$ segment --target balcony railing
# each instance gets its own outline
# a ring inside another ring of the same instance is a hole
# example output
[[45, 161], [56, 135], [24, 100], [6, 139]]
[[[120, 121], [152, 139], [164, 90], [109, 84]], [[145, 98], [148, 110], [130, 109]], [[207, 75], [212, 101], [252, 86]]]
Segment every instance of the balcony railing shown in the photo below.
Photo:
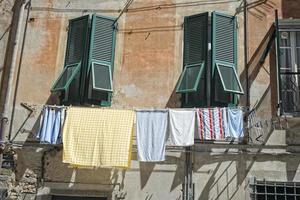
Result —
[[280, 73], [281, 83], [281, 102], [282, 110], [284, 114], [291, 114], [295, 115], [295, 114], [299, 115], [300, 113], [300, 72], [282, 72]]

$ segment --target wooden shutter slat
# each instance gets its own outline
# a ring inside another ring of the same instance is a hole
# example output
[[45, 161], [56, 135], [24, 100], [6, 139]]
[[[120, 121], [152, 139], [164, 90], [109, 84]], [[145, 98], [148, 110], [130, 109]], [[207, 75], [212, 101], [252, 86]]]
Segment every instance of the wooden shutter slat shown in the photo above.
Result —
[[68, 65], [81, 62], [83, 63], [84, 52], [86, 49], [86, 42], [88, 27], [89, 15], [70, 20], [69, 25], [69, 30], [67, 44], [65, 62], [65, 66]]
[[204, 13], [196, 15], [185, 17], [184, 28], [184, 66], [196, 64], [198, 64], [202, 62], [206, 62], [207, 54], [207, 41], [208, 13]]
[[91, 52], [91, 59], [94, 60], [102, 62], [112, 63], [113, 61], [113, 52], [114, 46], [113, 48], [114, 40], [114, 20], [94, 15], [93, 18], [93, 27], [91, 45], [92, 45]]

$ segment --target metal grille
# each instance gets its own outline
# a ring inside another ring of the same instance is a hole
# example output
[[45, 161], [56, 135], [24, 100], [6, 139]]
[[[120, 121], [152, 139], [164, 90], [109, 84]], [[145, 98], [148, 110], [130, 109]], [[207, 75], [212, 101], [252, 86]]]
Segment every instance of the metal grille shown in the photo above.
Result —
[[284, 114], [300, 115], [300, 30], [298, 31], [281, 31], [279, 34], [279, 49], [278, 53], [279, 59], [279, 63], [280, 71], [279, 69], [280, 86], [281, 106]]
[[114, 21], [109, 19], [103, 18], [98, 16], [94, 16], [92, 42], [91, 41], [92, 49], [92, 59], [100, 61], [105, 61], [110, 63], [112, 62], [113, 48], [113, 43], [114, 29], [113, 25]]
[[300, 183], [294, 182], [278, 182], [262, 181], [258, 181], [254, 178], [254, 182], [250, 184], [252, 190], [251, 193], [251, 198], [254, 200], [299, 200], [300, 198]]
[[299, 82], [300, 80], [300, 73], [282, 73], [280, 74], [281, 80], [281, 90], [282, 106], [285, 113], [299, 113], [300, 115], [300, 86]]
[[217, 14], [216, 14], [214, 19], [216, 24], [215, 31], [215, 59], [219, 61], [222, 61], [230, 63], [235, 63], [235, 34], [235, 17], [229, 17]]
[[69, 26], [69, 30], [67, 46], [66, 55], [66, 65], [77, 63], [81, 61], [84, 55], [84, 53], [86, 42], [86, 38], [88, 22], [88, 16], [84, 16], [84, 17], [70, 21]]
[[185, 18], [184, 29], [184, 65], [190, 65], [206, 61], [207, 53], [207, 47], [208, 43], [207, 39], [208, 19], [208, 13], [204, 13], [202, 14], [190, 16]]

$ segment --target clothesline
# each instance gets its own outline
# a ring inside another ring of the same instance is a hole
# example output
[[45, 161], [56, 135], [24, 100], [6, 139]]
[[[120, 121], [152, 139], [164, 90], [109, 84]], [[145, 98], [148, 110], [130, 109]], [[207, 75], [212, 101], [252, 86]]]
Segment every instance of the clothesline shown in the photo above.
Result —
[[42, 143], [53, 144], [63, 143], [63, 162], [73, 165], [98, 167], [96, 166], [111, 166], [128, 168], [130, 164], [133, 141], [133, 131], [136, 135], [136, 143], [139, 161], [148, 162], [155, 162], [164, 161], [166, 149], [169, 145], [172, 146], [182, 147], [193, 146], [196, 139], [216, 141], [217, 140], [232, 141], [243, 137], [243, 114], [242, 109], [235, 107], [192, 108], [160, 109], [138, 109], [134, 110], [124, 109], [94, 109], [90, 107], [63, 107], [53, 110], [51, 106], [44, 106], [40, 121], [40, 127], [37, 137]]
[[[153, 111], [157, 110], [158, 111], [162, 110], [177, 109], [188, 109], [207, 108], [214, 108], [219, 106], [202, 107], [184, 108], [173, 108], [167, 107], [163, 108], [159, 107], [138, 108], [134, 107], [135, 106], [121, 108], [117, 107], [116, 108], [112, 107], [101, 107], [97, 105], [83, 106], [77, 106], [76, 104], [76, 107], [85, 108], [90, 108], [105, 109], [124, 110], [143, 111]], [[26, 103], [29, 105], [35, 106], [43, 108], [45, 107], [58, 108], [65, 108], [67, 109], [73, 106], [74, 105], [65, 105], [47, 104], [32, 104]], [[222, 106], [220, 107], [229, 108], [235, 108], [240, 109], [244, 111], [250, 108], [249, 106], [230, 106], [224, 107], [226, 106]]]

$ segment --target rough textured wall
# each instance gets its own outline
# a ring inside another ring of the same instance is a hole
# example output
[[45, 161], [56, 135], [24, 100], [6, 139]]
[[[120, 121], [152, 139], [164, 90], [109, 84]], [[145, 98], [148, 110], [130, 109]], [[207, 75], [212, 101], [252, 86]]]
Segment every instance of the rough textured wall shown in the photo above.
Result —
[[11, 20], [12, 16], [12, 9], [14, 2], [13, 0], [2, 0], [4, 1], [0, 1], [0, 50], [1, 48], [0, 55], [0, 81], [1, 79], [5, 55], [5, 51], [7, 43], [10, 27]]
[[175, 41], [175, 36], [178, 31], [175, 30], [176, 22], [176, 9], [173, 8], [164, 10], [152, 9], [145, 11], [139, 11], [134, 8], [141, 8], [153, 5], [168, 4], [172, 4], [172, 1], [134, 1], [130, 10], [126, 15], [126, 21], [125, 28], [120, 30], [118, 34], [124, 34], [124, 45], [122, 55], [122, 62], [120, 66], [116, 66], [116, 76], [114, 80], [116, 90], [114, 95], [113, 106], [138, 107], [165, 107], [170, 98], [176, 83], [176, 70], [182, 66], [175, 66], [175, 50], [181, 51], [175, 48], [175, 44], [180, 41]]
[[276, 105], [276, 99], [274, 97], [271, 105], [271, 98], [270, 69], [275, 67], [275, 65], [269, 61], [269, 57], [267, 57], [265, 63], [261, 64], [260, 65], [259, 60], [268, 41], [270, 34], [270, 29], [272, 25], [275, 21], [275, 9], [277, 9], [281, 12], [281, 0], [269, 0], [264, 2], [260, 1], [250, 1], [248, 11], [248, 33], [249, 55], [248, 53], [249, 66], [250, 102], [252, 107], [256, 104], [258, 105], [258, 109], [262, 118], [265, 119], [270, 120], [272, 115], [271, 111], [274, 110], [274, 102]]
[[[25, 40], [24, 52], [20, 71], [19, 84], [17, 85], [18, 91], [16, 95], [16, 103], [12, 128], [12, 137], [14, 137], [24, 121], [26, 121], [23, 128], [25, 134], [20, 134], [14, 139], [17, 141], [25, 141], [29, 134], [36, 132], [37, 121], [42, 105], [49, 103], [56, 103], [56, 98], [50, 94], [50, 88], [61, 72], [63, 68], [65, 50], [67, 41], [67, 36], [68, 20], [95, 12], [106, 16], [117, 17], [119, 12], [125, 1], [119, 1], [115, 0], [107, 1], [89, 1], [87, 4], [80, 1], [65, 2], [59, 1], [33, 1], [29, 19], [27, 32]], [[26, 103], [30, 105], [37, 105], [37, 112], [27, 119], [28, 111], [19, 104]], [[117, 50], [116, 55], [116, 61], [119, 55]], [[119, 24], [122, 25], [122, 20]], [[14, 81], [16, 82], [17, 76]]]
[[300, 12], [299, 14], [300, 5], [298, 0], [273, 0], [261, 1], [253, 0], [249, 1], [248, 22], [248, 34], [250, 73], [249, 71], [250, 81], [250, 91], [251, 103], [252, 107], [257, 102], [261, 118], [269, 119], [276, 114], [277, 110], [278, 97], [277, 92], [276, 77], [275, 48], [275, 44], [270, 52], [270, 56], [268, 56], [263, 64], [259, 64], [259, 59], [267, 42], [271, 27], [275, 21], [275, 10], [278, 9], [279, 19], [296, 18], [300, 18]]
[[241, 3], [235, 0], [210, 2], [206, 1], [178, 1], [172, 0], [146, 1], [136, 0], [132, 5], [126, 14], [126, 21], [124, 29], [119, 30], [118, 34], [124, 35], [124, 40], [121, 65], [115, 67], [115, 77], [114, 81], [115, 87], [115, 91], [113, 99], [113, 106], [118, 107], [180, 107], [180, 95], [175, 95], [175, 87], [182, 70], [183, 50], [183, 21], [185, 16], [207, 12], [218, 11], [233, 15], [237, 14], [238, 22], [238, 70], [239, 74], [244, 68], [243, 51], [243, 15], [237, 11]]
[[[278, 113], [278, 103], [277, 80], [276, 62], [275, 42], [274, 42], [269, 54], [264, 63], [260, 63], [259, 60], [265, 48], [273, 30], [272, 26], [275, 21], [275, 10], [278, 10], [279, 19], [285, 19], [290, 18], [299, 19], [300, 15], [299, 11], [300, 5], [298, 0], [277, 0], [257, 1], [249, 1], [248, 22], [248, 33], [249, 55], [249, 63], [250, 101], [252, 108], [255, 104], [257, 107], [257, 119], [264, 125], [269, 123], [272, 121], [286, 128], [287, 132], [286, 136], [288, 144], [293, 144], [291, 145], [299, 144], [299, 124], [300, 126], [299, 118], [292, 118], [283, 120], [275, 117]], [[263, 138], [268, 137], [268, 134], [264, 134]]]
[[[114, 82], [115, 93], [113, 99], [113, 107], [131, 108], [136, 107], [171, 107], [178, 106], [179, 97], [174, 94], [174, 89], [182, 69], [182, 44], [183, 34], [182, 25], [184, 16], [210, 11], [218, 11], [235, 14], [241, 2], [236, 0], [220, 1], [210, 1], [166, 0], [152, 1], [135, 0], [130, 8], [119, 21], [119, 31], [117, 35], [116, 57], [115, 61]], [[134, 155], [132, 168], [126, 171], [111, 169], [88, 170], [88, 169], [75, 170], [62, 163], [60, 150], [52, 150], [46, 153], [43, 160], [43, 153], [52, 147], [40, 146], [31, 147], [24, 146], [16, 150], [16, 160], [17, 166], [14, 172], [7, 172], [16, 177], [11, 180], [11, 198], [23, 198], [27, 192], [31, 193], [25, 198], [34, 198], [36, 190], [35, 184], [44, 182], [38, 193], [41, 198], [48, 199], [50, 193], [70, 193], [94, 195], [102, 195], [122, 197], [129, 200], [134, 199], [180, 199], [184, 170], [184, 153], [175, 152], [168, 152], [166, 161], [162, 163], [139, 163]], [[34, 0], [26, 39], [24, 57], [19, 84], [13, 130], [13, 136], [26, 119], [28, 113], [19, 103], [24, 102], [37, 105], [37, 110], [25, 123], [22, 133], [17, 136], [16, 141], [30, 140], [28, 133], [34, 134], [38, 125], [37, 119], [42, 104], [52, 101], [49, 90], [53, 82], [61, 72], [65, 49], [68, 19], [73, 18], [95, 11], [102, 15], [117, 16], [119, 10], [125, 2], [116, 0], [106, 1], [93, 0], [83, 3], [79, 0], [67, 2], [44, 0], [40, 1]], [[299, 180], [298, 166], [299, 162], [294, 155], [287, 156], [284, 148], [275, 151], [267, 149], [257, 149], [253, 152], [247, 149], [241, 149], [224, 147], [202, 146], [197, 153], [193, 154], [195, 191], [196, 199], [245, 199], [249, 198], [248, 185], [249, 178], [255, 176], [262, 179], [271, 177], [272, 180]], [[271, 25], [273, 9], [269, 9], [268, 2], [252, 8], [249, 11], [250, 59], [268, 30], [265, 20]], [[252, 104], [263, 94], [270, 81], [261, 67], [258, 77], [254, 76], [253, 81]], [[238, 13], [238, 71], [240, 75], [244, 72], [243, 43], [243, 20], [242, 13]], [[269, 117], [270, 106], [268, 97], [264, 108]], [[261, 9], [267, 9], [266, 15], [258, 16], [254, 13], [261, 13]], [[276, 7], [282, 5], [277, 2]], [[274, 137], [278, 142], [276, 133]], [[284, 155], [275, 156], [280, 153]]]

